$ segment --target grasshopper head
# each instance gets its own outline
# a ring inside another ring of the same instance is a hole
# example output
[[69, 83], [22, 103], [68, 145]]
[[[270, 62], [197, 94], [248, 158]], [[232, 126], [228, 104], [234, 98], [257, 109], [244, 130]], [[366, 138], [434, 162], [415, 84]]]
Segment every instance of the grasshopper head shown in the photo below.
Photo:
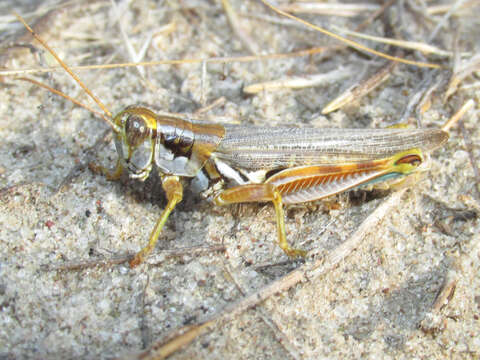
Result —
[[118, 130], [115, 135], [115, 143], [118, 154], [124, 166], [130, 173], [130, 177], [145, 180], [152, 169], [154, 156], [155, 146], [156, 129], [157, 125], [154, 113], [146, 108], [130, 106], [123, 110], [114, 117], [114, 122]]

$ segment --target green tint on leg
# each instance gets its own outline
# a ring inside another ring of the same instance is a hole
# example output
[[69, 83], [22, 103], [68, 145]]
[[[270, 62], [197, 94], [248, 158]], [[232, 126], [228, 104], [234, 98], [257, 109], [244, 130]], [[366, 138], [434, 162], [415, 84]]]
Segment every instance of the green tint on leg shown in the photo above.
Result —
[[305, 257], [307, 253], [306, 251], [299, 249], [295, 249], [291, 247], [288, 243], [286, 239], [286, 235], [284, 219], [285, 215], [284, 214], [282, 201], [281, 196], [277, 190], [274, 189], [272, 203], [273, 202], [275, 208], [277, 224], [278, 242], [279, 247], [290, 257], [294, 258], [297, 257]]
[[170, 214], [178, 203], [183, 199], [183, 187], [178, 176], [164, 176], [162, 179], [162, 185], [164, 190], [165, 190], [168, 203], [162, 214], [156, 224], [150, 235], [148, 244], [139, 252], [135, 256], [129, 263], [132, 268], [143, 262], [144, 260], [154, 249], [164, 225]]

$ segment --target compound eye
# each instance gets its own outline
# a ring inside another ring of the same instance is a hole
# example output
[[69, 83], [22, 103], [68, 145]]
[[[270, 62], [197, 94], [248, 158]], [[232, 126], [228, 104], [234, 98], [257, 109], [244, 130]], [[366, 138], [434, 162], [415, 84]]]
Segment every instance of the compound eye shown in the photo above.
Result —
[[126, 137], [128, 144], [132, 147], [136, 147], [142, 143], [148, 136], [150, 132], [147, 123], [141, 116], [135, 115], [129, 115], [126, 121], [125, 128]]

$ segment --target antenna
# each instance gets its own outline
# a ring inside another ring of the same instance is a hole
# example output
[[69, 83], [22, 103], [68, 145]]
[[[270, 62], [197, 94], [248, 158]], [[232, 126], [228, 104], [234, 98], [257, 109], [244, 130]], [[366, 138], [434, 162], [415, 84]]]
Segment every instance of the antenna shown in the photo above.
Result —
[[63, 93], [46, 85], [40, 83], [34, 80], [26, 78], [18, 78], [22, 80], [28, 81], [45, 88], [50, 91], [71, 101], [76, 104], [85, 108], [99, 115], [105, 121], [106, 121], [115, 132], [120, 132], [118, 126], [111, 121], [112, 114], [106, 107], [88, 88], [72, 70], [67, 66], [50, 46], [31, 28], [21, 16], [14, 12], [14, 14], [17, 18], [40, 44], [54, 57], [59, 64], [82, 88], [97, 104], [103, 111], [105, 115], [98, 112], [94, 111], [87, 106], [82, 104]]

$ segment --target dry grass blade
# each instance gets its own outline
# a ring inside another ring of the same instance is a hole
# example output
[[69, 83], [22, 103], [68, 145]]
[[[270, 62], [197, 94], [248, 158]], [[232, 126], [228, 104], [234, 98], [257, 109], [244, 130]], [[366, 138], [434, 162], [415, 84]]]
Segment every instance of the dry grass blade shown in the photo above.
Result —
[[442, 126], [442, 130], [447, 131], [449, 131], [453, 125], [459, 121], [467, 112], [475, 106], [475, 101], [472, 99], [468, 99], [462, 106], [454, 115], [452, 115], [450, 119]]
[[397, 61], [401, 63], [422, 67], [431, 68], [441, 68], [441, 66], [437, 64], [427, 63], [414, 61], [389, 55], [369, 48], [358, 43], [341, 36], [317, 26], [281, 10], [275, 7], [269, 3], [265, 0], [260, 0], [268, 7], [279, 14], [297, 21], [302, 24], [324, 34], [340, 41], [358, 50], [368, 53], [393, 61]]
[[[471, 0], [469, 1], [463, 2], [460, 6], [456, 7], [450, 14], [450, 16], [454, 16], [469, 15], [468, 11], [470, 7], [478, 6], [478, 0]], [[452, 5], [448, 4], [441, 4], [435, 5], [428, 6], [427, 11], [429, 15], [437, 15], [447, 13], [452, 10]]]
[[[68, 66], [72, 70], [90, 70], [128, 68], [142, 66], [175, 65], [202, 64], [202, 63], [213, 64], [242, 63], [254, 62], [258, 61], [291, 58], [311, 55], [321, 53], [331, 48], [319, 47], [317, 48], [309, 49], [291, 52], [292, 53], [283, 53], [263, 55], [231, 57], [220, 57], [204, 59], [198, 58], [175, 60], [146, 61], [138, 63], [119, 63], [92, 65], [74, 66]], [[10, 70], [0, 70], [0, 76], [16, 76], [30, 74], [37, 74], [64, 71], [62, 67], [56, 66], [55, 67], [37, 68]]]
[[401, 48], [417, 51], [427, 55], [431, 54], [444, 57], [451, 57], [452, 53], [439, 48], [438, 47], [421, 42], [407, 41], [390, 38], [374, 36], [344, 29], [334, 27], [335, 30], [341, 33], [355, 37], [360, 38]]
[[260, 53], [260, 48], [256, 43], [240, 24], [236, 11], [233, 8], [229, 0], [221, 0], [224, 9], [233, 31], [235, 32], [238, 38], [239, 38], [243, 45], [251, 54], [256, 55]]
[[429, 40], [430, 41], [436, 38], [437, 35], [442, 28], [445, 28], [448, 20], [452, 15], [466, 3], [466, 0], [456, 0], [438, 23], [435, 28], [430, 35]]
[[350, 17], [357, 16], [365, 12], [371, 12], [376, 11], [381, 7], [374, 4], [361, 3], [357, 4], [327, 3], [298, 2], [277, 7], [286, 12], [315, 14], [322, 15], [326, 15]]
[[307, 87], [311, 87], [329, 84], [330, 83], [334, 83], [353, 75], [354, 74], [354, 70], [350, 68], [339, 68], [328, 73], [291, 77], [253, 84], [247, 86], [242, 90], [248, 94], [255, 94], [264, 91], [272, 91], [290, 88], [291, 89], [299, 89]]
[[[260, 306], [255, 308], [256, 313], [260, 316], [262, 320], [272, 331], [278, 342], [284, 349], [289, 358], [296, 360], [300, 360], [302, 358], [300, 354], [300, 350], [296, 347], [282, 329], [280, 323], [271, 317], [267, 310]], [[225, 266], [228, 273], [230, 277], [243, 297], [247, 294], [248, 284], [242, 284], [240, 279], [236, 276], [235, 272], [227, 262]]]
[[[116, 265], [127, 263], [132, 259], [135, 253], [115, 256], [107, 258], [97, 258], [86, 260], [72, 260], [57, 264], [47, 264], [41, 267], [43, 271], [78, 271], [98, 267], [109, 267]], [[204, 247], [200, 246], [199, 247], [183, 248], [159, 251], [150, 259], [148, 259], [148, 264], [154, 266], [160, 265], [160, 264], [168, 259], [186, 256], [195, 256], [195, 257], [209, 254], [217, 252], [225, 252], [225, 246], [208, 246]]]
[[389, 78], [391, 73], [396, 65], [396, 63], [392, 62], [383, 66], [382, 68], [375, 72], [375, 74], [359, 83], [352, 86], [341, 94], [336, 98], [326, 105], [322, 110], [322, 114], [327, 114], [331, 112], [335, 111], [348, 104], [354, 101], [358, 100], [372, 91], [379, 86]]
[[457, 90], [459, 86], [466, 78], [470, 76], [475, 72], [480, 70], [480, 54], [477, 54], [470, 59], [461, 61], [460, 64], [455, 64], [453, 72], [447, 89], [444, 96], [445, 101], [451, 97]]
[[[112, 8], [115, 15], [115, 22], [118, 24], [123, 41], [127, 49], [130, 59], [132, 63], [140, 63], [145, 56], [151, 43], [153, 36], [152, 32], [149, 33], [141, 48], [137, 53], [123, 26], [121, 17], [120, 10], [116, 4], [115, 1], [111, 0]], [[143, 66], [139, 66], [136, 68], [142, 78], [145, 78], [145, 70]]]

